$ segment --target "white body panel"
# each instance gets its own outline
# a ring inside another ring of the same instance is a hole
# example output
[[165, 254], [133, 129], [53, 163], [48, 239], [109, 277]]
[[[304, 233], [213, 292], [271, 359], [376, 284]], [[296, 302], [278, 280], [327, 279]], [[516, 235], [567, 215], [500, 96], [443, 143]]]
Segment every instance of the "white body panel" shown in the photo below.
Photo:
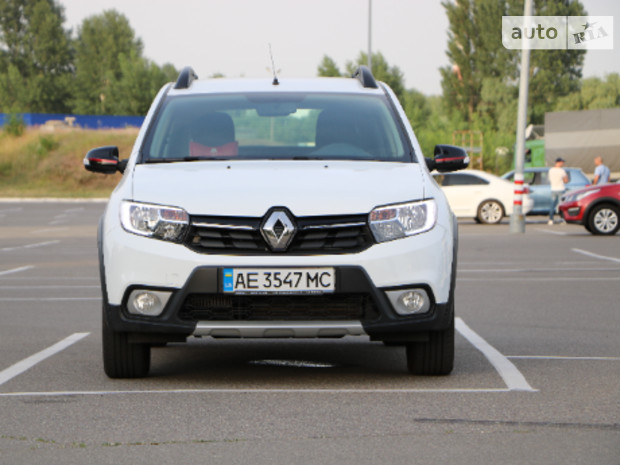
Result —
[[140, 165], [135, 167], [132, 200], [184, 208], [191, 215], [260, 216], [275, 206], [287, 207], [295, 216], [369, 213], [374, 207], [391, 203], [424, 199], [425, 184], [418, 164], [406, 163], [339, 161], [266, 161], [203, 161], [183, 163]]
[[[119, 305], [128, 286], [135, 284], [176, 288], [182, 287], [195, 268], [201, 266], [323, 266], [358, 265], [364, 268], [376, 286], [387, 287], [418, 283], [428, 283], [440, 304], [448, 300], [453, 250], [453, 225], [451, 212], [447, 208], [440, 189], [427, 177], [425, 182], [422, 165], [409, 163], [288, 161], [240, 162], [193, 162], [172, 164], [137, 166], [132, 190], [129, 182], [121, 183], [113, 195], [106, 211], [104, 226], [104, 257], [115, 257], [105, 263], [108, 300], [110, 304]], [[425, 198], [438, 198], [438, 218], [436, 226], [426, 233], [375, 245], [360, 253], [322, 256], [240, 256], [199, 254], [182, 245], [139, 236], [125, 231], [120, 224], [118, 205], [124, 199], [169, 205], [184, 208], [192, 215], [261, 216], [273, 206], [287, 207], [296, 216], [369, 213], [374, 207]]]
[[[477, 216], [480, 204], [486, 200], [497, 200], [502, 203], [506, 215], [511, 215], [513, 211], [514, 201], [514, 184], [491, 174], [477, 170], [466, 170], [457, 174], [471, 176], [485, 180], [488, 184], [451, 185], [447, 186], [441, 186], [455, 215], [460, 218], [472, 218]], [[527, 194], [523, 194], [523, 214], [525, 214], [533, 208], [533, 201]]]

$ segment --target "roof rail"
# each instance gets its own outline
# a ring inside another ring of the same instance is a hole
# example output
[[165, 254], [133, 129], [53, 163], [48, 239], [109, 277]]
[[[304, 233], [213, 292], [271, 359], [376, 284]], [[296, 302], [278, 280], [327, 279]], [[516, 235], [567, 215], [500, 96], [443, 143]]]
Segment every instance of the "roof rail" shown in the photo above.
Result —
[[378, 88], [378, 85], [370, 69], [366, 66], [360, 65], [357, 70], [353, 73], [352, 77], [358, 79], [365, 88]]
[[181, 71], [174, 87], [174, 89], [188, 89], [194, 80], [198, 79], [198, 77], [194, 70], [189, 66], [185, 66]]

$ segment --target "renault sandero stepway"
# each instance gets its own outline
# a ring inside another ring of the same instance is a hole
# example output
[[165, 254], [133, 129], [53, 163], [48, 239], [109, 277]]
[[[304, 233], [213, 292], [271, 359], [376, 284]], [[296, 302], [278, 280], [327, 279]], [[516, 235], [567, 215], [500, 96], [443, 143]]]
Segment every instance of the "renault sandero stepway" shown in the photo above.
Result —
[[442, 192], [429, 174], [431, 170], [450, 171], [467, 167], [468, 159], [462, 148], [436, 145], [433, 158], [425, 159], [408, 120], [394, 93], [385, 83], [377, 82], [367, 67], [361, 67], [352, 78], [318, 78], [303, 80], [198, 79], [192, 68], [183, 68], [176, 82], [163, 86], [154, 100], [128, 157], [120, 160], [117, 146], [100, 147], [89, 151], [84, 160], [86, 169], [102, 173], [124, 173], [110, 198], [98, 229], [98, 250], [103, 302], [102, 321], [103, 364], [106, 375], [113, 378], [141, 378], [149, 373], [151, 347], [195, 337], [232, 338], [315, 338], [357, 336], [404, 347], [410, 374], [445, 375], [453, 370], [457, 223]]

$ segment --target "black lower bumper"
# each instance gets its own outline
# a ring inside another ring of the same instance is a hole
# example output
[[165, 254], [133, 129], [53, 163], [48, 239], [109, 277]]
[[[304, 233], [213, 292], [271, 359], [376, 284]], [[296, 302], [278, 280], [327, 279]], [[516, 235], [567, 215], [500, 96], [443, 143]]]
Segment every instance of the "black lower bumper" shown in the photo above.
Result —
[[[154, 290], [168, 290], [173, 292], [162, 314], [157, 317], [144, 317], [127, 313], [127, 300], [133, 289], [147, 289], [144, 285], [127, 288], [122, 306], [115, 306], [104, 303], [104, 313], [108, 326], [115, 331], [132, 333], [140, 340], [157, 342], [180, 340], [193, 334], [198, 321], [207, 318], [228, 322], [252, 320], [259, 317], [265, 323], [271, 318], [275, 321], [305, 321], [313, 319], [324, 321], [330, 319], [329, 311], [343, 312], [339, 319], [358, 319], [367, 335], [376, 340], [403, 342], [425, 338], [427, 332], [445, 329], [450, 325], [453, 318], [453, 303], [437, 304], [428, 285], [412, 283], [409, 287], [424, 288], [432, 301], [431, 309], [425, 314], [406, 317], [396, 314], [384, 292], [390, 289], [377, 289], [361, 266], [336, 267], [337, 284], [334, 294], [322, 294], [318, 296], [263, 295], [234, 297], [225, 296], [222, 290], [222, 269], [215, 267], [200, 267], [194, 271], [183, 288], [179, 289], [150, 288]], [[218, 301], [224, 299], [236, 299], [233, 306], [239, 310], [230, 317], [225, 312], [206, 309], [202, 312], [187, 308], [197, 301], [205, 302]], [[255, 310], [266, 307], [272, 308], [275, 314]], [[286, 312], [286, 305], [295, 306], [296, 312]], [[317, 313], [310, 309], [314, 306], [324, 308]], [[306, 307], [300, 306], [302, 299]], [[359, 309], [354, 307], [360, 302]], [[309, 308], [305, 314], [303, 308]]]

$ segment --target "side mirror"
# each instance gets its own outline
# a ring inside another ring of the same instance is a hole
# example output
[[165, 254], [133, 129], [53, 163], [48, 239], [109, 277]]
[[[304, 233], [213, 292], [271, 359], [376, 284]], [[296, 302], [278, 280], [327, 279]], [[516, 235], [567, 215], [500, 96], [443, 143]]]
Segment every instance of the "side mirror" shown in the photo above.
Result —
[[113, 174], [117, 171], [123, 172], [126, 165], [126, 161], [119, 161], [119, 151], [117, 146], [105, 146], [90, 150], [86, 155], [83, 161], [86, 170], [98, 173], [109, 174]]
[[469, 158], [465, 150], [460, 147], [449, 145], [436, 145], [434, 149], [434, 158], [432, 159], [426, 158], [425, 160], [429, 170], [436, 170], [440, 172], [447, 172], [460, 170], [466, 168], [469, 163]]

